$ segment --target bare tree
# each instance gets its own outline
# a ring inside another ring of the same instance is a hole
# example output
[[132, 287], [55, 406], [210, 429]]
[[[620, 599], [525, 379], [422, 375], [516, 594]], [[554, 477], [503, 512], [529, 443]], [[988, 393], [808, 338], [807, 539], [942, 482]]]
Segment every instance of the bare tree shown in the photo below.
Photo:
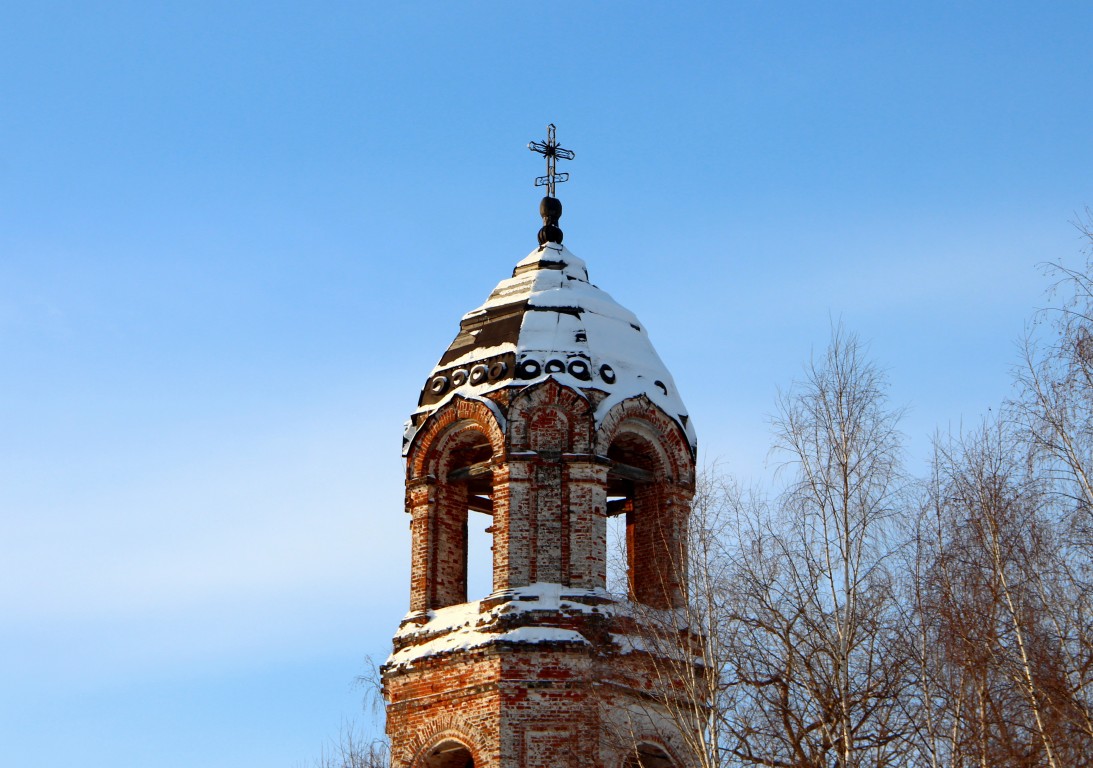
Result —
[[1056, 278], [1054, 293], [1062, 299], [1056, 305], [1041, 311], [1024, 347], [1024, 358], [1017, 374], [1021, 395], [1010, 405], [1051, 503], [1050, 520], [1056, 535], [1050, 570], [1037, 573], [1037, 587], [1062, 655], [1061, 694], [1069, 700], [1063, 711], [1069, 726], [1090, 743], [1093, 739], [1093, 211], [1087, 208], [1084, 221], [1076, 223], [1087, 243], [1087, 260], [1083, 270], [1048, 264], [1047, 272]]
[[[337, 739], [322, 748], [319, 758], [313, 761], [314, 768], [388, 768], [390, 764], [389, 742], [383, 737], [369, 736], [367, 730], [354, 720], [342, 723]], [[379, 668], [371, 657], [365, 656], [365, 671], [355, 679], [356, 684], [363, 692], [362, 706], [372, 723], [372, 732], [382, 733], [386, 714]]]
[[782, 468], [794, 474], [780, 501], [780, 517], [769, 540], [773, 559], [757, 592], [759, 613], [770, 615], [771, 625], [758, 645], [776, 649], [782, 667], [759, 687], [778, 690], [778, 697], [763, 696], [764, 703], [781, 713], [782, 734], [791, 750], [780, 755], [781, 764], [832, 764], [844, 767], [886, 765], [898, 761], [901, 730], [896, 703], [903, 684], [903, 657], [895, 647], [899, 627], [894, 576], [889, 563], [897, 543], [894, 520], [903, 511], [902, 438], [897, 426], [901, 411], [887, 407], [887, 381], [882, 371], [866, 357], [858, 338], [836, 327], [824, 356], [807, 367], [804, 380], [779, 401], [779, 415], [774, 419], [775, 447], [786, 460]]
[[1068, 497], [1074, 510], [1080, 540], [1087, 546], [1093, 543], [1093, 440], [1093, 211], [1086, 210], [1088, 222], [1079, 225], [1089, 244], [1088, 259], [1084, 269], [1074, 269], [1055, 263], [1046, 265], [1046, 272], [1056, 280], [1051, 292], [1062, 296], [1061, 304], [1039, 311], [1033, 330], [1046, 331], [1038, 335], [1030, 333], [1025, 342], [1023, 364], [1016, 372], [1022, 395], [1014, 403], [1030, 444], [1054, 481], [1054, 490]]
[[[674, 547], [665, 541], [665, 556], [671, 558], [672, 581], [687, 584], [683, 604], [669, 610], [635, 602], [628, 603], [628, 629], [631, 642], [651, 680], [652, 695], [644, 708], [612, 714], [614, 732], [606, 736], [624, 751], [636, 747], [639, 733], [657, 733], [661, 742], [675, 744], [682, 760], [694, 768], [717, 768], [725, 764], [726, 723], [733, 705], [732, 692], [725, 684], [732, 651], [727, 646], [731, 623], [731, 562], [729, 549], [743, 496], [732, 480], [712, 468], [699, 473], [685, 537]], [[610, 558], [617, 573], [625, 568], [625, 542], [618, 541]], [[660, 765], [655, 761], [635, 753], [635, 765]], [[617, 576], [615, 584], [626, 584]]]
[[387, 768], [390, 764], [390, 753], [386, 741], [378, 739], [371, 739], [364, 735], [352, 724], [345, 724], [342, 728], [337, 741], [323, 749], [319, 757], [314, 763], [314, 768]]
[[1012, 766], [1089, 766], [1092, 743], [1073, 727], [1077, 713], [1067, 678], [1066, 637], [1059, 632], [1059, 605], [1052, 596], [1060, 582], [1056, 529], [1045, 483], [1028, 457], [1019, 433], [996, 421], [965, 437], [937, 444], [936, 478], [931, 499], [935, 532], [921, 575], [919, 614], [925, 642], [935, 650], [923, 656], [923, 687], [929, 690], [926, 728], [934, 756], [947, 757], [951, 765]]
[[896, 427], [900, 412], [887, 408], [885, 376], [865, 358], [858, 340], [837, 328], [825, 356], [808, 367], [803, 381], [780, 401], [774, 436], [792, 479], [774, 504], [755, 493], [743, 493], [728, 479], [706, 476], [695, 498], [685, 570], [688, 588], [686, 607], [676, 612], [652, 612], [641, 620], [658, 663], [657, 678], [674, 683], [657, 702], [678, 732], [690, 735], [689, 758], [700, 766], [757, 765], [779, 768], [883, 766], [902, 763], [907, 727], [901, 706], [908, 657], [897, 648], [900, 632], [895, 576], [888, 565], [896, 543], [893, 518], [902, 511], [901, 437]]
[[[929, 581], [944, 576], [936, 566], [943, 543], [941, 506], [938, 501], [943, 497], [940, 467], [935, 460], [929, 479], [923, 485], [922, 501], [910, 532], [909, 545], [904, 551], [903, 568], [907, 576], [904, 582], [903, 618], [905, 645], [909, 657], [908, 674], [912, 682], [905, 692], [902, 703], [905, 720], [911, 725], [906, 738], [910, 764], [933, 767], [965, 765], [954, 734], [966, 703], [964, 680], [959, 671], [948, 668], [940, 645], [935, 603], [937, 590], [930, 590]], [[948, 584], [939, 579], [946, 589]]]

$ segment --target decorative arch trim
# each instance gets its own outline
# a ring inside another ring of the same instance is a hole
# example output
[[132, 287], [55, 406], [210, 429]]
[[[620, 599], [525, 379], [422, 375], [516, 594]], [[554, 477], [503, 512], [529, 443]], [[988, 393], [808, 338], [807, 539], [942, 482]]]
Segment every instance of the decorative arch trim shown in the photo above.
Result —
[[667, 414], [646, 396], [642, 394], [623, 401], [612, 407], [601, 421], [595, 433], [594, 450], [598, 455], [606, 456], [611, 445], [622, 435], [628, 432], [635, 434], [651, 444], [664, 464], [663, 468], [667, 476], [666, 480], [680, 484], [688, 488], [693, 488], [695, 480], [695, 462], [686, 434], [678, 422]]
[[407, 752], [412, 755], [409, 761], [410, 768], [428, 768], [432, 752], [442, 745], [448, 742], [458, 744], [469, 752], [476, 766], [484, 765], [479, 749], [475, 745], [475, 740], [467, 736], [468, 728], [453, 715], [445, 718], [433, 729], [423, 734], [415, 734], [408, 745]]
[[623, 752], [616, 764], [616, 768], [634, 768], [635, 752], [639, 752], [642, 746], [652, 747], [662, 753], [669, 762], [672, 768], [680, 768], [684, 765], [672, 749], [657, 737], [645, 736], [636, 737], [634, 750], [627, 750]]
[[574, 389], [563, 385], [551, 377], [523, 388], [515, 395], [509, 405], [507, 427], [512, 451], [529, 451], [531, 438], [528, 427], [533, 412], [540, 408], [555, 408], [564, 415], [568, 423], [567, 445], [565, 450], [580, 453], [589, 452], [592, 443], [593, 423], [592, 405], [585, 395]]
[[468, 422], [467, 426], [476, 428], [490, 441], [492, 457], [497, 458], [505, 454], [504, 420], [494, 404], [486, 401], [457, 396], [428, 417], [413, 439], [407, 453], [407, 480], [413, 480], [427, 476], [436, 457], [436, 451], [449, 431], [461, 422]]

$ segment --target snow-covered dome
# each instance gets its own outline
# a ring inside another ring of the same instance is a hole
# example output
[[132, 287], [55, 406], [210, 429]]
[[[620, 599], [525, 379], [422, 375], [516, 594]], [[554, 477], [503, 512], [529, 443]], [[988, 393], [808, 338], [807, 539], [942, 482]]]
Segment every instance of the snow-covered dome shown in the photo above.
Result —
[[603, 394], [592, 397], [597, 424], [617, 402], [643, 394], [682, 426], [693, 450], [696, 444], [695, 433], [671, 375], [655, 351], [646, 332], [634, 315], [589, 281], [585, 263], [561, 244], [546, 242], [517, 264], [511, 277], [500, 282], [483, 305], [463, 316], [459, 332], [430, 375], [419, 400], [419, 406], [408, 426], [408, 440], [427, 416], [456, 395], [475, 399], [505, 387], [528, 385], [549, 377], [588, 395], [593, 390]]

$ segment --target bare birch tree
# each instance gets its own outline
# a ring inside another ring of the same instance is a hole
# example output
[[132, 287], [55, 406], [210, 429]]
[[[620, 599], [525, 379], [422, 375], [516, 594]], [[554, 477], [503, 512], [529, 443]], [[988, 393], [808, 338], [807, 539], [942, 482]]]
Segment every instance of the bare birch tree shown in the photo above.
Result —
[[922, 604], [942, 659], [935, 679], [952, 726], [950, 752], [955, 764], [975, 764], [985, 766], [1079, 765], [1087, 763], [1066, 731], [1067, 697], [1061, 695], [1060, 677], [1063, 673], [1061, 639], [1053, 629], [1049, 606], [1044, 600], [1043, 583], [1051, 578], [1054, 548], [1053, 529], [1045, 512], [1043, 486], [1022, 454], [1020, 441], [1004, 426], [994, 422], [968, 437], [938, 445], [939, 480], [934, 504], [938, 512], [938, 544], [923, 586], [928, 597]]
[[[685, 575], [686, 593], [682, 605], [674, 609], [662, 609], [631, 602], [632, 630], [652, 676], [654, 695], [646, 711], [629, 713], [615, 737], [629, 745], [638, 731], [657, 732], [664, 743], [676, 743], [686, 765], [695, 768], [718, 768], [726, 764], [726, 726], [735, 704], [731, 687], [726, 685], [732, 653], [732, 561], [729, 549], [734, 541], [734, 529], [746, 496], [739, 491], [732, 479], [711, 469], [699, 474], [685, 538], [676, 549], [668, 549], [667, 555], [673, 558], [672, 567], [679, 576]], [[625, 561], [621, 546], [616, 546], [615, 561]]]
[[386, 742], [378, 739], [371, 739], [357, 731], [353, 725], [347, 723], [342, 729], [337, 740], [323, 749], [319, 758], [314, 761], [314, 768], [390, 768], [390, 752]]
[[1093, 741], [1093, 211], [1086, 209], [1086, 219], [1078, 225], [1087, 243], [1087, 259], [1084, 269], [1071, 269], [1058, 264], [1049, 265], [1047, 272], [1057, 278], [1054, 291], [1062, 299], [1057, 306], [1040, 311], [1035, 335], [1030, 334], [1024, 348], [1023, 365], [1017, 370], [1021, 394], [1012, 405], [1036, 464], [1054, 504], [1053, 522], [1058, 534], [1052, 578], [1041, 578], [1038, 584], [1064, 655], [1063, 681], [1069, 701], [1070, 726]]
[[[836, 328], [825, 356], [808, 367], [803, 381], [780, 401], [775, 424], [776, 442], [792, 480], [775, 504], [739, 491], [731, 481], [707, 477], [696, 495], [686, 568], [689, 599], [682, 613], [655, 612], [641, 621], [663, 667], [656, 673], [692, 696], [663, 697], [657, 703], [680, 732], [694, 734], [689, 756], [700, 766], [753, 765], [781, 768], [882, 766], [900, 764], [907, 725], [899, 703], [905, 683], [906, 655], [896, 648], [900, 633], [895, 581], [889, 562], [894, 546], [893, 517], [902, 511], [901, 437], [896, 427], [900, 412], [887, 408], [884, 374], [865, 358], [858, 340]], [[699, 646], [682, 641], [681, 626], [699, 635]]]
[[[322, 748], [320, 755], [313, 763], [313, 768], [390, 768], [390, 754], [389, 743], [385, 737], [369, 736], [367, 730], [353, 720], [342, 723], [338, 737]], [[386, 716], [386, 709], [382, 693], [382, 683], [378, 666], [371, 657], [365, 656], [365, 671], [355, 679], [356, 685], [363, 693], [362, 706], [372, 722], [372, 733], [383, 733]]]
[[782, 468], [794, 474], [780, 502], [783, 532], [772, 539], [781, 575], [767, 592], [782, 623], [779, 639], [787, 669], [798, 682], [793, 696], [781, 696], [780, 708], [798, 717], [802, 728], [794, 729], [797, 744], [808, 744], [813, 753], [830, 752], [822, 761], [810, 760], [808, 765], [831, 764], [845, 768], [898, 763], [902, 730], [897, 703], [903, 684], [903, 656], [894, 646], [899, 634], [895, 578], [890, 566], [897, 539], [894, 535], [895, 518], [904, 511], [901, 435], [897, 426], [901, 413], [887, 406], [887, 381], [882, 371], [866, 357], [858, 339], [836, 327], [824, 357], [808, 366], [804, 380], [781, 400], [774, 424], [776, 449], [787, 459]]

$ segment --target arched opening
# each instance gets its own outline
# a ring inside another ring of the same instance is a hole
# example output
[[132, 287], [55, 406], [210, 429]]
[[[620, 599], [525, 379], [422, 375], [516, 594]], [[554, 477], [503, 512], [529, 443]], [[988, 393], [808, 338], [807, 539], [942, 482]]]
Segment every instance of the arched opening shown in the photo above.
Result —
[[613, 595], [628, 599], [632, 596], [627, 555], [628, 548], [626, 538], [627, 531], [625, 511], [612, 511], [627, 503], [626, 496], [608, 496], [607, 502], [609, 511], [606, 521], [606, 589]]
[[674, 763], [664, 750], [655, 745], [647, 743], [639, 743], [623, 764], [623, 768], [674, 768]]
[[444, 443], [437, 480], [430, 525], [432, 537], [431, 609], [467, 602], [469, 595], [476, 599], [490, 593], [493, 587], [492, 528], [493, 504], [492, 447], [486, 435], [474, 426], [455, 427]]
[[624, 430], [619, 433], [608, 447], [607, 457], [610, 461], [607, 490], [608, 544], [617, 538], [625, 553], [623, 561], [608, 554], [608, 583], [617, 587], [624, 578], [628, 599], [659, 608], [666, 608], [679, 604], [686, 563], [683, 537], [669, 505], [666, 474], [662, 458], [651, 440], [638, 432]]
[[463, 744], [453, 739], [448, 739], [427, 750], [423, 758], [418, 764], [417, 768], [474, 768], [474, 759], [469, 749]]

